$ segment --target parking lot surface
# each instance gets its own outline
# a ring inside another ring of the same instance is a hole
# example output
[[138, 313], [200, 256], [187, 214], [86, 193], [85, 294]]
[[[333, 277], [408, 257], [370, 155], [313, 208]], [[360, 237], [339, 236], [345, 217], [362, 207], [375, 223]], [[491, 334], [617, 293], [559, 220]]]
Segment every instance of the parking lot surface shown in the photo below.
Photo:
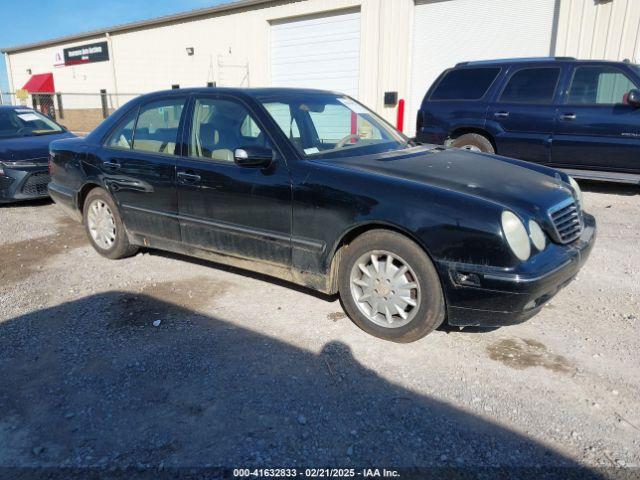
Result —
[[560, 466], [621, 467], [640, 466], [640, 214], [640, 188], [584, 184], [586, 209], [595, 215], [600, 226], [595, 251], [578, 278], [547, 305], [539, 316], [521, 325], [489, 331], [441, 329], [411, 345], [392, 344], [364, 334], [345, 317], [337, 298], [325, 297], [261, 276], [171, 254], [147, 251], [124, 261], [105, 260], [90, 248], [81, 226], [70, 221], [54, 204], [42, 202], [0, 207], [0, 466], [148, 466], [153, 468], [218, 465], [229, 466]]

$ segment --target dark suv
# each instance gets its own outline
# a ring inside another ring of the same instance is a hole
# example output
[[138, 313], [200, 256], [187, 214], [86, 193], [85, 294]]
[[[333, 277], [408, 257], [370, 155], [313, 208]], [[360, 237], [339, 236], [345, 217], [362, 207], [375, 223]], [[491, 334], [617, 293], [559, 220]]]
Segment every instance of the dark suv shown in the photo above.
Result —
[[461, 63], [441, 74], [426, 94], [417, 117], [417, 142], [443, 144], [466, 149], [494, 153], [560, 168], [579, 178], [640, 183], [640, 66], [625, 62], [585, 61], [565, 57], [513, 59]]

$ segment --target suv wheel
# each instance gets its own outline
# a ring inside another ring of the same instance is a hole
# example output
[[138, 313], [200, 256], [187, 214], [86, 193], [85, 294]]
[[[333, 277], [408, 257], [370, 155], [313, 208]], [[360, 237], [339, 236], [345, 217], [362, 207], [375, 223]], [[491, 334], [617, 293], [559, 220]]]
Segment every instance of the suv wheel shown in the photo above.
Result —
[[496, 153], [489, 139], [482, 135], [474, 133], [469, 133], [456, 138], [451, 141], [450, 146], [476, 152]]
[[83, 215], [83, 221], [89, 240], [96, 251], [107, 258], [118, 259], [132, 256], [138, 251], [138, 247], [130, 244], [118, 211], [111, 196], [103, 188], [95, 188], [89, 192], [84, 204]]
[[375, 230], [361, 235], [347, 248], [341, 262], [339, 273], [339, 289], [343, 307], [355, 324], [365, 331], [380, 338], [401, 343], [413, 342], [423, 337], [435, 329], [444, 321], [445, 315], [444, 297], [438, 275], [432, 262], [423, 250], [411, 240], [397, 233], [383, 230]]

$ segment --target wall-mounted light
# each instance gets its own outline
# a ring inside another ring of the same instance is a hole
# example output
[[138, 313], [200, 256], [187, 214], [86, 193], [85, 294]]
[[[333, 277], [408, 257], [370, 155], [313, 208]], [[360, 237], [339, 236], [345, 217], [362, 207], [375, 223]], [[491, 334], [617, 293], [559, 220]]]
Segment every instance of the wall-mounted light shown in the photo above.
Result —
[[27, 74], [31, 75], [32, 74], [32, 70], [33, 69], [29, 68], [26, 70]]
[[194, 47], [186, 47], [186, 51], [188, 56], [193, 56], [194, 54]]

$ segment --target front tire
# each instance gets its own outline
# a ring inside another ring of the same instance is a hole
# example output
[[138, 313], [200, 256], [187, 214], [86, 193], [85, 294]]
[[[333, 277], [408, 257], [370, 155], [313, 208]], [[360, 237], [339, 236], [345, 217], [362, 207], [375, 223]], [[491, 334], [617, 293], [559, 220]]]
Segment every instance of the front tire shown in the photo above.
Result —
[[423, 249], [406, 237], [398, 233], [384, 230], [374, 230], [361, 235], [348, 246], [340, 263], [338, 285], [343, 307], [354, 323], [367, 333], [383, 339], [401, 343], [413, 342], [425, 336], [442, 324], [445, 318], [445, 303], [440, 280], [433, 264]]
[[119, 259], [129, 257], [137, 253], [138, 247], [130, 244], [122, 221], [114, 201], [107, 191], [101, 188], [95, 188], [89, 192], [84, 202], [83, 215], [83, 221], [87, 235], [94, 249], [101, 255], [110, 259]]

